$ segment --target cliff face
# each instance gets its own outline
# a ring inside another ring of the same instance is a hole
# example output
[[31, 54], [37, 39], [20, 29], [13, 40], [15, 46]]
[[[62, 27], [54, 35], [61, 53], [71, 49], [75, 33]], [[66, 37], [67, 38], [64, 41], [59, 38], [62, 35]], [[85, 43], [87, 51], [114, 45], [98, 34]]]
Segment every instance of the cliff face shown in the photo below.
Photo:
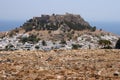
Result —
[[71, 30], [71, 29], [75, 30], [79, 30], [92, 29], [92, 28], [89, 24], [89, 23], [84, 20], [80, 15], [76, 15], [67, 13], [64, 15], [54, 15], [56, 14], [48, 15], [41, 15], [41, 17], [32, 17], [34, 18], [27, 21], [27, 22], [23, 24], [24, 25], [20, 27], [24, 29], [25, 29], [26, 32], [33, 30], [33, 29], [38, 30], [55, 30], [53, 31], [57, 30], [62, 27], [64, 30], [65, 28], [65, 32], [67, 30]]

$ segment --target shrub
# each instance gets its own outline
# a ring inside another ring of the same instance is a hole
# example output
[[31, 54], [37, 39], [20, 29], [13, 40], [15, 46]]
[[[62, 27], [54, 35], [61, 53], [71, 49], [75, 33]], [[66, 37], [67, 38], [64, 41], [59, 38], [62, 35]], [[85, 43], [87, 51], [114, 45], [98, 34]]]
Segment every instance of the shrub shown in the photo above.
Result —
[[15, 35], [14, 31], [11, 31], [9, 35], [9, 37], [13, 37], [14, 33]]
[[14, 28], [16, 29], [12, 30], [16, 33], [20, 32], [19, 31], [18, 28]]
[[104, 46], [101, 48], [110, 48], [111, 43], [112, 45], [111, 41], [107, 40], [99, 40], [99, 45], [100, 45]]
[[88, 25], [88, 26], [83, 25], [79, 23], [74, 23], [66, 21], [65, 20], [65, 24], [71, 28], [71, 29], [76, 30], [80, 30], [91, 29], [92, 27]]
[[116, 44], [115, 48], [118, 49], [120, 49], [120, 37], [119, 39], [116, 43]]
[[61, 40], [60, 44], [67, 44], [65, 40]]
[[28, 38], [26, 37], [24, 37], [20, 39], [20, 42], [24, 43], [28, 41]]
[[5, 50], [13, 50], [11, 49], [15, 46], [11, 44], [9, 44], [5, 46]]
[[50, 34], [51, 32], [49, 29], [48, 33]]
[[21, 28], [25, 29], [26, 32], [31, 31], [32, 31], [33, 27], [32, 25], [26, 25]]
[[28, 36], [30, 37], [24, 37], [19, 40], [23, 43], [27, 42], [36, 43], [39, 41], [39, 37], [38, 39], [37, 36], [33, 35]]
[[72, 49], [77, 49], [81, 47], [79, 44], [72, 44]]
[[112, 49], [112, 47], [110, 46], [106, 46], [101, 49]]
[[39, 50], [37, 49], [41, 48], [37, 45], [35, 47], [35, 49]]
[[92, 27], [91, 31], [94, 31], [92, 32], [96, 31], [96, 26], [95, 26], [93, 27]]

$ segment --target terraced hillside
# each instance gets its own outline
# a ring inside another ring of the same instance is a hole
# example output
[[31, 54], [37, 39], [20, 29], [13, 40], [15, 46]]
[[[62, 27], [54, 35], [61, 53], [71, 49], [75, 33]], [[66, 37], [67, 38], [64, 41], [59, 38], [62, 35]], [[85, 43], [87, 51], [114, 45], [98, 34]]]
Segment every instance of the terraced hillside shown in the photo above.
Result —
[[62, 50], [55, 50], [53, 51], [48, 52], [36, 51], [16, 51], [12, 52], [1, 51], [0, 54], [0, 80], [120, 80], [120, 50], [66, 50], [68, 51]]

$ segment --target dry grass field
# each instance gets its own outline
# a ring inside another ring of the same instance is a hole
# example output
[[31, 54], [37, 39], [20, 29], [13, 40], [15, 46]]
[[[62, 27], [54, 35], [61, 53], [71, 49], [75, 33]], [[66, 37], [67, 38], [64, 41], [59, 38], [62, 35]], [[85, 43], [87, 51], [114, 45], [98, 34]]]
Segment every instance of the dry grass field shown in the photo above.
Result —
[[120, 50], [100, 50], [100, 49], [98, 50], [59, 50], [55, 50], [47, 52], [39, 51], [1, 51], [0, 54], [0, 80], [120, 80]]

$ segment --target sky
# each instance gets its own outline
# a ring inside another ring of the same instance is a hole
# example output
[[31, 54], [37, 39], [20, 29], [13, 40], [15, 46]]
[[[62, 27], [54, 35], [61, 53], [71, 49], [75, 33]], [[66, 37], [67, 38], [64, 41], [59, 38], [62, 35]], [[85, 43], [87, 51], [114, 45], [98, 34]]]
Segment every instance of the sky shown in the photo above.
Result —
[[48, 14], [50, 15], [54, 13], [57, 14], [65, 14], [66, 12], [74, 14], [78, 14], [82, 16], [86, 21], [90, 23], [90, 25], [95, 26], [100, 29], [101, 28], [109, 32], [112, 32], [120, 35], [120, 0], [0, 0], [0, 31], [4, 31], [12, 29], [16, 27], [18, 27], [28, 20], [32, 18], [37, 16], [41, 16], [41, 14]]
[[35, 16], [40, 16], [42, 14], [53, 14], [51, 13], [60, 14], [65, 14], [66, 12], [75, 14], [79, 14], [85, 19], [88, 21], [99, 21], [116, 22], [120, 22], [120, 0], [0, 0], [0, 20], [26, 20], [31, 18]]

